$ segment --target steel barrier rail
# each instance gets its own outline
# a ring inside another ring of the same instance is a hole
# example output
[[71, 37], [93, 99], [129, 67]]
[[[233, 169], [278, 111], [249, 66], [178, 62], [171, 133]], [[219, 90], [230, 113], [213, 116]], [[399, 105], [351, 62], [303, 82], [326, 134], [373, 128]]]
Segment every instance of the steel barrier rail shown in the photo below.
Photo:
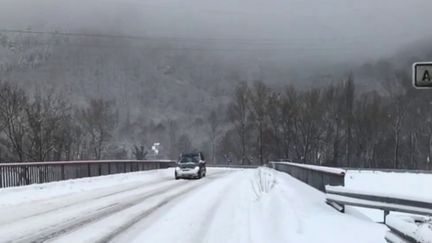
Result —
[[261, 166], [257, 165], [245, 165], [227, 164], [208, 164], [207, 162], [207, 167], [224, 168], [231, 168], [248, 169], [255, 169]]
[[342, 187], [326, 186], [326, 202], [332, 206], [337, 203], [342, 209], [342, 213], [345, 206], [346, 205], [377, 209], [384, 210], [384, 223], [386, 217], [389, 213], [391, 211], [432, 216], [432, 200], [420, 199], [419, 198], [413, 199], [407, 199], [401, 196], [391, 195], [380, 195], [376, 193], [371, 193], [349, 189]]
[[344, 186], [344, 180], [346, 172], [344, 169], [330, 167], [310, 165], [291, 162], [274, 161], [270, 161], [269, 164], [271, 168], [284, 172], [289, 174], [295, 178], [325, 193], [325, 185]]
[[414, 170], [408, 169], [397, 169], [379, 168], [359, 168], [347, 167], [342, 168], [348, 171], [356, 171], [360, 172], [364, 171], [371, 172], [376, 172], [395, 173], [404, 173], [423, 174], [432, 174], [432, 170], [418, 170], [412, 169]]
[[138, 171], [167, 168], [170, 167], [175, 166], [175, 161], [169, 160], [88, 160], [86, 161], [62, 161], [40, 162], [5, 163], [0, 163], [0, 188], [28, 185], [38, 183], [42, 183], [72, 179], [105, 175]]
[[[432, 200], [428, 199], [414, 198], [407, 199], [406, 197], [395, 195], [389, 195], [353, 190], [342, 187], [326, 186], [326, 203], [333, 207], [339, 211], [344, 212], [346, 205], [360, 207], [383, 210], [384, 214], [383, 222], [390, 230], [385, 237], [385, 241], [392, 243], [408, 242], [411, 243], [432, 243], [432, 237], [429, 241], [420, 239], [417, 234], [418, 228], [421, 227], [421, 221], [419, 216], [405, 216], [411, 219], [412, 223], [410, 224], [395, 220], [395, 219], [387, 221], [387, 217], [391, 211], [419, 215], [432, 216]], [[410, 229], [406, 230], [407, 227], [401, 225], [403, 224], [410, 226]]]

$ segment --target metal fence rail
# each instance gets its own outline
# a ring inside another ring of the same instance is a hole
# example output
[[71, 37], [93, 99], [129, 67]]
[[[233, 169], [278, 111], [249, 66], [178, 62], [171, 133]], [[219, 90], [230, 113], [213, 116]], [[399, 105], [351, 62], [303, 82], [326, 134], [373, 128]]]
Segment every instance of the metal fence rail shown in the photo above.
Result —
[[[387, 242], [396, 243], [402, 242], [419, 243], [430, 243], [432, 240], [428, 241], [420, 239], [416, 236], [416, 228], [420, 226], [413, 223], [411, 225], [412, 230], [403, 230], [407, 227], [399, 227], [401, 223], [388, 222], [387, 217], [391, 211], [420, 215], [432, 216], [432, 201], [425, 199], [409, 199], [403, 196], [389, 195], [350, 190], [349, 188], [326, 186], [326, 202], [343, 213], [346, 205], [353, 206], [376, 209], [383, 210], [384, 214], [384, 222], [390, 230], [385, 238]], [[411, 216], [413, 222], [417, 221], [415, 216]]]
[[334, 203], [339, 204], [342, 208], [346, 205], [384, 210], [384, 223], [386, 215], [391, 211], [432, 216], [432, 201], [417, 199], [407, 199], [401, 196], [384, 195], [380, 195], [373, 193], [354, 191], [341, 187], [326, 186], [326, 201], [333, 206]]
[[425, 170], [407, 169], [397, 169], [379, 168], [361, 168], [347, 167], [342, 168], [348, 171], [356, 171], [360, 172], [364, 171], [371, 172], [378, 172], [397, 173], [404, 173], [423, 174], [432, 174], [432, 170]]
[[269, 163], [271, 167], [279, 171], [285, 172], [311, 186], [319, 190], [324, 192], [326, 185], [340, 186], [344, 186], [345, 170], [337, 168], [309, 165], [291, 162], [271, 161]]
[[97, 161], [94, 160], [90, 161], [65, 161], [43, 162], [6, 163], [0, 164], [0, 188], [18, 186], [64, 180], [105, 175], [138, 171], [166, 168], [171, 167], [175, 165], [175, 161], [167, 160], [141, 160], [99, 160]]
[[261, 166], [257, 165], [248, 165], [232, 164], [208, 164], [205, 166], [209, 167], [222, 168], [231, 168], [248, 169], [255, 169]]

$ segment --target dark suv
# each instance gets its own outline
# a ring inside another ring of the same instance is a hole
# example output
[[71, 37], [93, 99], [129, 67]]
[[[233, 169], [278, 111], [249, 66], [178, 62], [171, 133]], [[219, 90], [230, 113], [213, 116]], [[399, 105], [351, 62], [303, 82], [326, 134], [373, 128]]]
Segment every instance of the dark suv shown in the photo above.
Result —
[[193, 153], [181, 154], [180, 157], [179, 161], [177, 162], [177, 166], [175, 169], [175, 179], [186, 178], [195, 178], [199, 179], [206, 176], [206, 164], [205, 159], [202, 153], [198, 152], [200, 153]]

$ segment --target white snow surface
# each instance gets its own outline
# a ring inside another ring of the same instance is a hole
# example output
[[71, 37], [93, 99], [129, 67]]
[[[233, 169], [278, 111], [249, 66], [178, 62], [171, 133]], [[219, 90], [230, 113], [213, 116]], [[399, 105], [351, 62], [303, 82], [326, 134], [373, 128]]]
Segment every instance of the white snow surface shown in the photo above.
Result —
[[[345, 187], [349, 190], [356, 190], [369, 193], [387, 195], [416, 200], [427, 201], [432, 202], [432, 191], [430, 185], [432, 185], [432, 174], [410, 173], [389, 172], [371, 171], [348, 170], [345, 179]], [[367, 209], [365, 208], [353, 207], [375, 221], [383, 221], [383, 213], [381, 210]], [[397, 213], [391, 212], [391, 214], [401, 214]]]
[[45, 241], [50, 242], [88, 242], [107, 241], [118, 242], [187, 243], [209, 243], [214, 242], [235, 243], [250, 242], [262, 243], [309, 242], [336, 243], [341, 242], [364, 243], [385, 242], [386, 227], [359, 215], [342, 214], [325, 204], [325, 195], [286, 174], [267, 168], [237, 170], [208, 168], [208, 176], [200, 180], [173, 180], [173, 169], [122, 174], [5, 189], [0, 189], [0, 242], [10, 241], [15, 242]]
[[402, 233], [411, 237], [417, 241], [427, 243], [432, 243], [432, 221], [420, 223], [415, 223], [413, 218], [409, 217], [389, 215], [387, 219], [387, 223], [386, 224], [392, 227]]

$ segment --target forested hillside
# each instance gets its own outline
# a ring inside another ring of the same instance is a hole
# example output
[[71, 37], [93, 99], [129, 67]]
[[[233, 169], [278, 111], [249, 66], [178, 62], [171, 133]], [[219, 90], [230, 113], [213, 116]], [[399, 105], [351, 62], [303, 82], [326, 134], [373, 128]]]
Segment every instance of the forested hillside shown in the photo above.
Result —
[[[172, 158], [184, 150], [202, 150], [210, 154], [209, 158], [222, 162], [229, 159], [244, 163], [260, 163], [270, 159], [287, 158], [343, 166], [371, 166], [424, 167], [429, 159], [432, 140], [424, 132], [429, 120], [421, 118], [428, 113], [429, 94], [413, 90], [410, 83], [410, 67], [413, 61], [430, 59], [432, 54], [426, 41], [407, 47], [392, 57], [369, 61], [363, 64], [323, 65], [307, 72], [293, 72], [297, 66], [259, 58], [259, 53], [235, 53], [203, 51], [181, 42], [98, 37], [93, 34], [87, 37], [84, 32], [80, 37], [57, 34], [0, 33], [0, 75], [2, 83], [3, 111], [12, 111], [2, 115], [3, 130], [1, 154], [2, 161], [104, 158], [133, 158], [141, 145], [148, 151], [154, 141], [163, 144], [160, 157]], [[38, 120], [38, 116], [47, 113], [46, 119]], [[20, 132], [15, 131], [16, 121]]]

